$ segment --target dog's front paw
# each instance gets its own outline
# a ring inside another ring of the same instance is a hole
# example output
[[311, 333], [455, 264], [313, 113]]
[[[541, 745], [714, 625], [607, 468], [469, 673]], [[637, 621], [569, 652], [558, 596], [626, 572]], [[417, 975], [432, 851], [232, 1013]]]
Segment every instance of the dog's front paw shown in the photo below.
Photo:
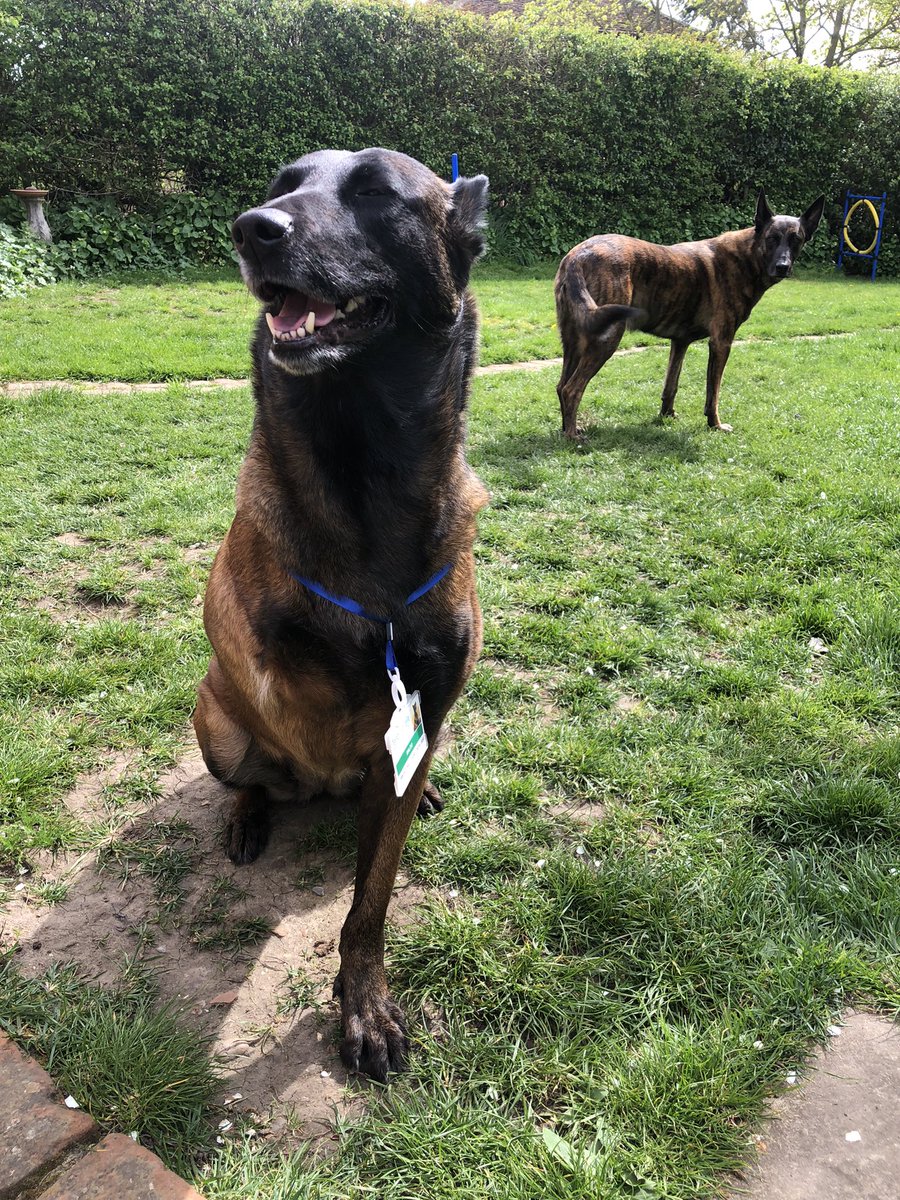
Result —
[[718, 424], [710, 427], [715, 431], [729, 433], [733, 432], [733, 428], [730, 424], [722, 423]]
[[262, 790], [253, 788], [238, 794], [231, 808], [225, 828], [225, 849], [231, 861], [238, 865], [243, 865], [253, 862], [264, 850], [269, 838], [270, 826], [268, 814], [263, 802], [256, 793]]
[[421, 818], [427, 818], [443, 811], [444, 801], [439, 791], [429, 780], [425, 786], [417, 808], [417, 815]]
[[341, 1000], [343, 1038], [340, 1049], [341, 1057], [348, 1070], [363, 1073], [382, 1083], [386, 1083], [389, 1072], [406, 1070], [409, 1046], [403, 1013], [391, 997], [382, 971], [367, 972], [360, 976], [342, 970], [335, 980], [334, 995]]

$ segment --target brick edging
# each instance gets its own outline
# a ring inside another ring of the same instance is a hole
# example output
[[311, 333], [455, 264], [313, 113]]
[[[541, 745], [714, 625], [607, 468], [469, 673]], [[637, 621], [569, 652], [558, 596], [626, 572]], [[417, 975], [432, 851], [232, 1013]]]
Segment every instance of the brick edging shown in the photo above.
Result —
[[72, 1200], [73, 1196], [90, 1200], [141, 1200], [150, 1195], [162, 1200], [204, 1200], [194, 1188], [167, 1169], [157, 1156], [125, 1135], [113, 1133], [101, 1139], [101, 1131], [89, 1115], [78, 1108], [68, 1108], [49, 1075], [4, 1034], [0, 1032], [0, 1200]]

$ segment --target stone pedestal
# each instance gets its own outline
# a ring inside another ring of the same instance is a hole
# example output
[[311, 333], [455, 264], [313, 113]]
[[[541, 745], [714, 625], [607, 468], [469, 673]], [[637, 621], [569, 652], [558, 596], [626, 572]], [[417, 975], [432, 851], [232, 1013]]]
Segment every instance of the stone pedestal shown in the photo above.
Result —
[[49, 194], [47, 190], [35, 188], [24, 188], [20, 189], [11, 189], [11, 193], [19, 198], [26, 207], [29, 228], [34, 236], [48, 243], [52, 243], [52, 237], [50, 229], [43, 212], [43, 202]]

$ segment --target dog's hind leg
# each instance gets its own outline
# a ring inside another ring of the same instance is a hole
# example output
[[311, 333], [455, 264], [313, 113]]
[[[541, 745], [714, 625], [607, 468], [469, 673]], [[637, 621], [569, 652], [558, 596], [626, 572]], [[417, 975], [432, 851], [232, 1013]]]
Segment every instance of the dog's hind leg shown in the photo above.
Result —
[[670, 346], [670, 356], [662, 396], [660, 416], [672, 418], [676, 417], [675, 408], [675, 397], [677, 393], [682, 365], [689, 343], [690, 342], [672, 339]]
[[427, 818], [443, 811], [444, 801], [437, 787], [429, 780], [425, 785], [417, 810], [417, 815], [421, 818]]
[[588, 343], [577, 358], [574, 366], [567, 375], [564, 362], [563, 375], [557, 388], [561, 409], [564, 435], [570, 439], [578, 436], [577, 414], [584, 391], [588, 384], [615, 352], [625, 332], [625, 322], [621, 321], [610, 327], [602, 338]]
[[284, 768], [264, 754], [250, 733], [233, 718], [218, 698], [211, 680], [221, 685], [222, 677], [217, 661], [212, 659], [207, 677], [200, 683], [193, 723], [203, 758], [211, 774], [235, 791], [225, 826], [225, 849], [232, 861], [238, 864], [246, 864], [255, 860], [267, 845], [270, 828], [268, 805], [271, 798], [286, 798], [296, 792], [296, 783]]

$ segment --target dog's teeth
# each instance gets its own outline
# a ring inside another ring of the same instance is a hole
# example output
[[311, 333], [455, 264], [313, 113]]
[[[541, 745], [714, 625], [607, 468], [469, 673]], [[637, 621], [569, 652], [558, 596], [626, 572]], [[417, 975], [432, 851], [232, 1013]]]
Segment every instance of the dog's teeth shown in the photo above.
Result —
[[344, 320], [345, 316], [344, 312], [339, 308], [336, 307], [333, 320]]
[[315, 322], [315, 311], [310, 311], [307, 318], [305, 326], [306, 332], [311, 335], [314, 332]]
[[275, 321], [274, 315], [266, 311], [265, 316], [268, 327], [274, 338], [276, 336]]
[[306, 336], [307, 332], [306, 327], [300, 326], [294, 332], [294, 336], [296, 340], [301, 340]]
[[345, 314], [350, 314], [361, 304], [361, 298], [354, 297], [349, 300], [345, 306]]

